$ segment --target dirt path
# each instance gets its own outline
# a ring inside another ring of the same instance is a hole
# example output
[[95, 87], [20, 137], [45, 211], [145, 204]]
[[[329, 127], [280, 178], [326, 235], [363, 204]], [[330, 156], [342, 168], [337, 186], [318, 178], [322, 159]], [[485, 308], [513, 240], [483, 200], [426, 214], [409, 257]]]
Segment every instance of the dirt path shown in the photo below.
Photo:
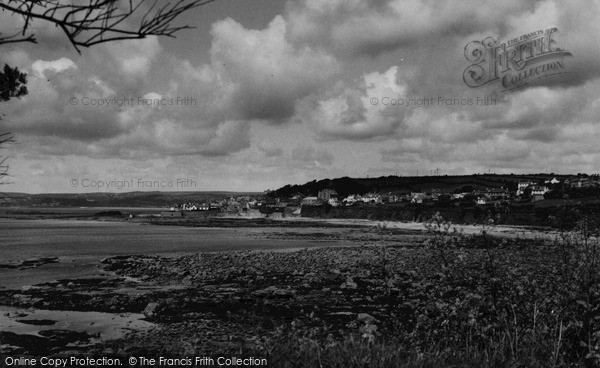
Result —
[[[424, 223], [420, 222], [406, 222], [384, 221], [377, 221], [361, 219], [329, 219], [307, 218], [282, 218], [277, 221], [301, 221], [323, 223], [335, 225], [346, 225], [367, 226], [388, 228], [417, 231], [425, 231]], [[539, 238], [552, 239], [556, 238], [559, 234], [556, 230], [550, 229], [544, 229], [537, 227], [520, 226], [498, 225], [488, 229], [489, 233], [502, 236], [527, 238], [528, 239]], [[470, 225], [455, 225], [457, 230], [469, 235], [474, 234], [479, 234], [482, 230], [482, 226]]]

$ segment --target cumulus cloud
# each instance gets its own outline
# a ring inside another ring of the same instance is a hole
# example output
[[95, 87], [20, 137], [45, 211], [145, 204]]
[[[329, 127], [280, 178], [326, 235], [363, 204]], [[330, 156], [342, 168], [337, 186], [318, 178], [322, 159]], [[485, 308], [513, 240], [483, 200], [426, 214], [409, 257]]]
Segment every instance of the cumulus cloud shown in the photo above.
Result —
[[306, 0], [299, 2], [288, 3], [288, 12], [290, 19], [292, 37], [299, 40], [315, 42], [335, 49], [342, 54], [363, 54], [374, 56], [386, 51], [390, 51], [426, 43], [430, 37], [442, 40], [446, 40], [471, 34], [481, 31], [501, 32], [506, 29], [503, 23], [508, 15], [534, 8], [536, 1], [504, 1], [500, 3], [492, 1], [449, 1], [441, 2], [421, 0], [384, 0], [374, 1], [360, 0], [346, 1]]
[[[197, 159], [223, 163], [222, 175], [277, 177], [279, 181], [311, 179], [311, 175], [328, 175], [341, 167], [356, 173], [384, 172], [386, 167], [444, 166], [461, 173], [498, 168], [542, 171], [544, 167], [568, 170], [581, 164], [577, 171], [587, 171], [600, 156], [594, 137], [599, 134], [597, 122], [600, 111], [600, 49], [596, 45], [600, 30], [600, 3], [589, 0], [468, 1], [398, 0], [301, 0], [287, 3], [284, 13], [274, 15], [262, 25], [251, 29], [243, 19], [215, 20], [204, 44], [211, 43], [204, 58], [177, 55], [159, 38], [102, 45], [85, 51], [82, 56], [62, 51], [70, 46], [56, 29], [49, 29], [41, 50], [31, 52], [13, 45], [3, 49], [0, 59], [29, 73], [29, 96], [3, 104], [0, 129], [14, 132], [19, 138], [21, 152], [34, 156], [107, 160], [120, 158], [157, 163], [166, 157], [189, 170]], [[574, 55], [564, 59], [567, 73], [535, 81], [521, 88], [499, 93], [498, 83], [472, 89], [464, 84], [463, 73], [469, 63], [464, 56], [465, 44], [491, 36], [502, 42], [523, 34], [557, 26], [557, 44]], [[135, 102], [101, 107], [81, 104], [83, 98], [111, 101], [133, 98]], [[187, 99], [188, 105], [140, 105], [138, 98], [153, 101]], [[19, 25], [0, 14], [0, 30]], [[354, 149], [371, 152], [355, 160], [345, 156]], [[477, 105], [478, 98], [494, 98], [492, 105]], [[70, 97], [79, 99], [71, 105]]]
[[[296, 101], [309, 94], [338, 71], [336, 59], [307, 47], [296, 47], [286, 41], [286, 21], [278, 15], [265, 30], [249, 30], [231, 19], [215, 22], [212, 32], [211, 62], [196, 67], [191, 62], [165, 55], [157, 38], [109, 44], [91, 50], [89, 54], [75, 60], [64, 57], [54, 60], [31, 60], [26, 54], [13, 52], [9, 57], [26, 65], [30, 75], [30, 95], [20, 101], [11, 102], [8, 107], [12, 123], [5, 122], [7, 128], [19, 134], [56, 137], [74, 141], [67, 145], [77, 147], [76, 152], [107, 156], [128, 152], [129, 156], [141, 154], [174, 154], [225, 155], [249, 147], [249, 126], [256, 121], [279, 123], [292, 116]], [[151, 101], [166, 99], [172, 102], [166, 106], [140, 103], [141, 99]], [[178, 99], [189, 99], [189, 105], [178, 105]], [[54, 149], [57, 154], [65, 151], [58, 144]], [[50, 140], [38, 138], [39, 144]]]
[[279, 120], [288, 118], [292, 115], [296, 101], [318, 88], [338, 71], [337, 61], [326, 53], [314, 50], [308, 46], [296, 47], [286, 40], [287, 24], [283, 17], [277, 15], [265, 30], [248, 30], [230, 18], [215, 24], [212, 31], [213, 41], [211, 56], [213, 72], [230, 85], [231, 91], [230, 101], [238, 115], [247, 119]]
[[398, 72], [398, 67], [393, 66], [384, 73], [374, 72], [365, 74], [355, 85], [346, 87], [342, 84], [335, 90], [323, 95], [313, 96], [300, 103], [299, 112], [301, 119], [309, 124], [314, 124], [323, 135], [335, 138], [356, 139], [367, 139], [390, 135], [401, 125], [406, 116], [410, 114], [413, 108], [398, 105], [398, 99], [406, 99], [406, 92], [407, 88]]

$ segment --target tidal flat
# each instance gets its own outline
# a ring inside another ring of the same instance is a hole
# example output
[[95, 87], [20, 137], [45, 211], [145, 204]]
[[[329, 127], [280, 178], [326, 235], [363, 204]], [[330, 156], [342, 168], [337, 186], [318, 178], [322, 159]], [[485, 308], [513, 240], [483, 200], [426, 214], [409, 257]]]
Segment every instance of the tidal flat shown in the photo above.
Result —
[[[1, 263], [15, 267], [0, 268], [4, 289], [0, 291], [0, 305], [5, 306], [4, 317], [11, 320], [11, 329], [0, 332], [2, 354], [45, 355], [86, 354], [97, 356], [182, 356], [221, 355], [251, 356], [268, 359], [270, 365], [280, 367], [317, 367], [321, 366], [376, 367], [469, 365], [488, 367], [545, 364], [563, 365], [593, 363], [592, 347], [580, 344], [589, 329], [596, 329], [594, 289], [582, 287], [593, 280], [581, 263], [593, 255], [582, 253], [577, 233], [558, 239], [538, 229], [543, 236], [520, 236], [522, 230], [506, 233], [487, 226], [461, 232], [420, 225], [407, 228], [385, 224], [330, 224], [321, 222], [264, 226], [194, 227], [115, 222], [66, 221], [45, 223], [41, 228], [31, 220], [0, 220], [14, 235], [20, 231], [40, 233], [38, 244], [31, 238], [23, 245], [14, 237]], [[93, 330], [98, 321], [87, 321], [89, 328], [69, 329], [62, 318], [70, 311], [110, 317], [122, 322]], [[63, 273], [72, 264], [85, 265], [77, 274]], [[53, 261], [24, 263], [24, 255]], [[129, 332], [107, 339], [98, 337], [125, 329]], [[4, 241], [12, 239], [3, 232]]]

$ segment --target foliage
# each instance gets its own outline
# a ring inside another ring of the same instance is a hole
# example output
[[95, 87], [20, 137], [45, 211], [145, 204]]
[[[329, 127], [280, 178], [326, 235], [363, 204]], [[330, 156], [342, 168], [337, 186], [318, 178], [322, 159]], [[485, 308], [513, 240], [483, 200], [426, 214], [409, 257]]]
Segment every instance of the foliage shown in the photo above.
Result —
[[[19, 98], [28, 94], [28, 91], [26, 85], [27, 81], [26, 74], [19, 71], [17, 67], [13, 68], [5, 64], [3, 69], [0, 73], [0, 102], [5, 102], [13, 98]], [[5, 179], [9, 175], [8, 170], [7, 157], [0, 157], [0, 184], [5, 184]], [[3, 148], [3, 145], [14, 142], [12, 134], [8, 133], [0, 133], [0, 148]]]
[[5, 64], [3, 69], [0, 73], [0, 102], [5, 102], [12, 98], [18, 98], [27, 95], [28, 91], [26, 86], [27, 82], [26, 74], [19, 71], [18, 68], [12, 68], [6, 64]]

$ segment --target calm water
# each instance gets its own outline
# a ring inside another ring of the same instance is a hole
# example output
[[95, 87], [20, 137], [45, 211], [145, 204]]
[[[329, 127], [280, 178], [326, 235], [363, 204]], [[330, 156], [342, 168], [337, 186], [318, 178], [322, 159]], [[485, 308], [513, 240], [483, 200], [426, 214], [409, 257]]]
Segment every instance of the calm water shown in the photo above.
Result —
[[13, 288], [62, 278], [92, 276], [98, 273], [98, 261], [109, 256], [128, 254], [150, 254], [173, 255], [196, 252], [234, 250], [267, 250], [311, 247], [337, 244], [333, 242], [313, 242], [302, 240], [282, 240], [249, 238], [248, 234], [263, 231], [273, 231], [268, 229], [245, 228], [191, 228], [179, 226], [157, 226], [135, 223], [65, 220], [20, 220], [0, 218], [0, 264], [17, 263], [24, 260], [45, 257], [59, 257], [59, 263], [46, 265], [36, 268], [21, 270], [0, 268], [0, 287]]

